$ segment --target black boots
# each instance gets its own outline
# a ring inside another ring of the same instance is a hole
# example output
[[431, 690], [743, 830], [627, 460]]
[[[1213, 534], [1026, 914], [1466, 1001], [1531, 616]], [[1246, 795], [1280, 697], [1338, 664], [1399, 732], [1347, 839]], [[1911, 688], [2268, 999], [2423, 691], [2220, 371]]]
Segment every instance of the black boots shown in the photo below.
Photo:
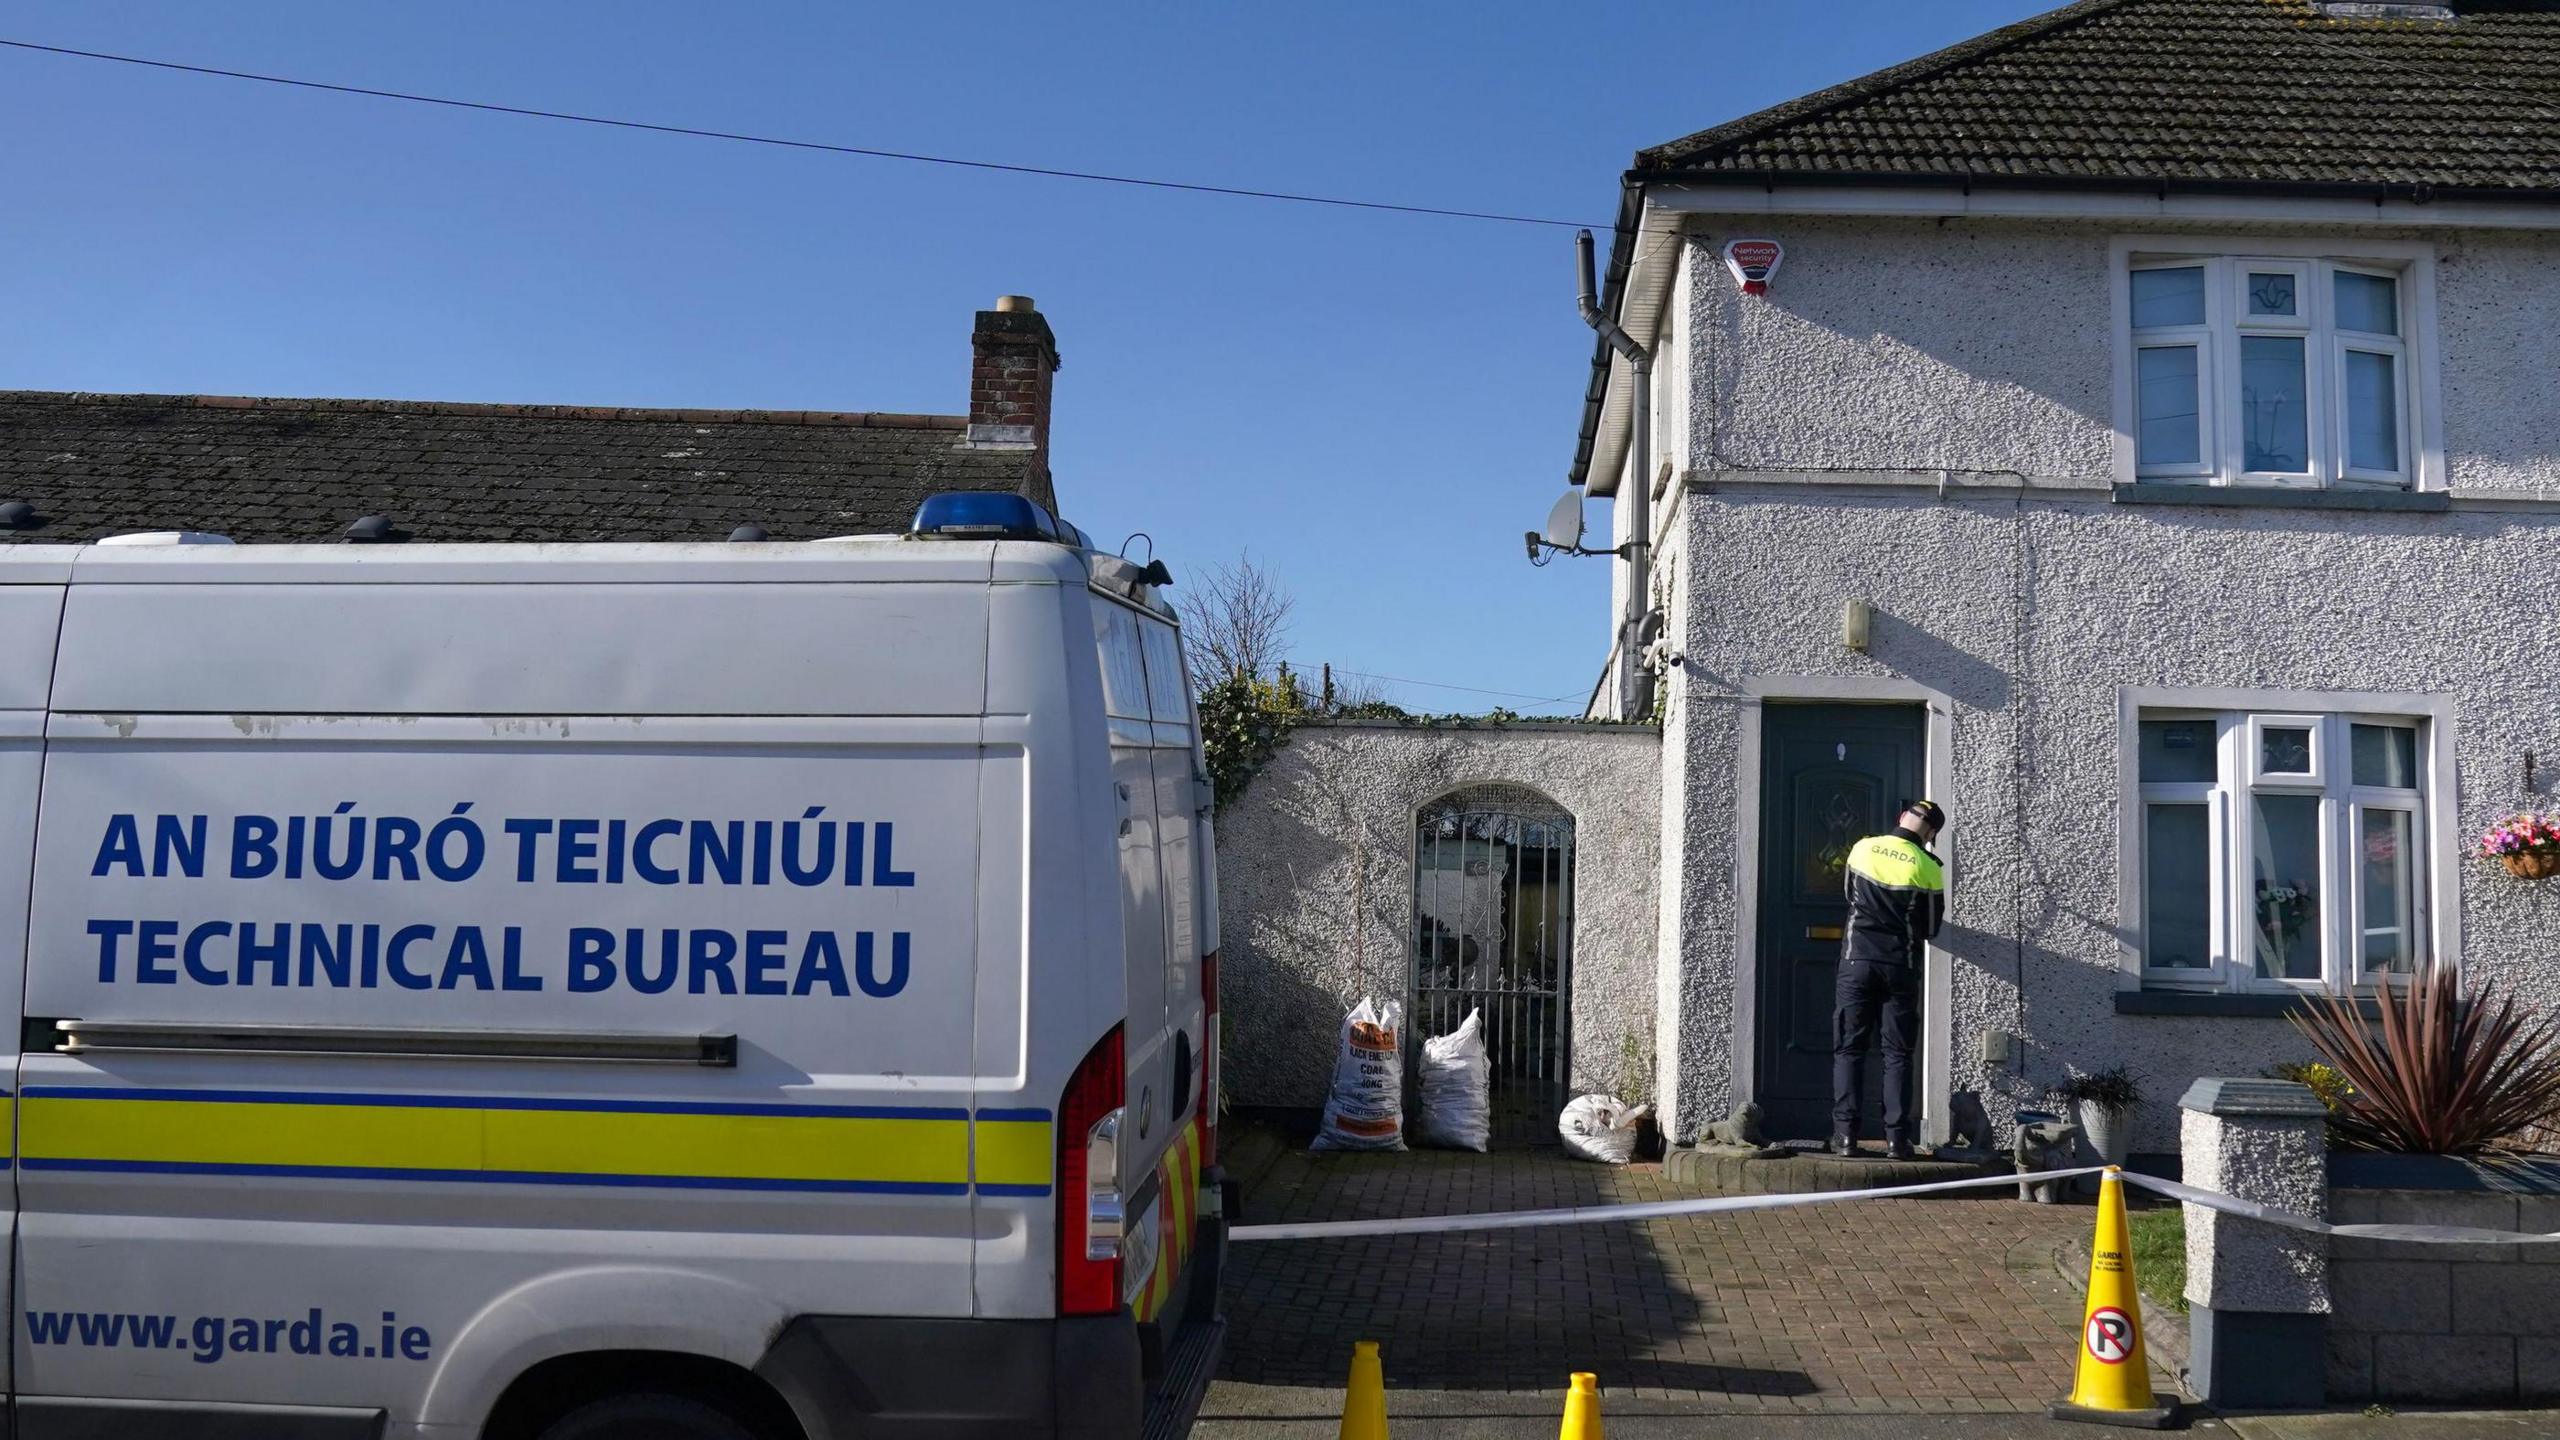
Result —
[[1828, 1145], [1829, 1152], [1836, 1156], [1847, 1157], [1856, 1153], [1855, 1143], [1850, 1135], [1843, 1133], [1833, 1133]]

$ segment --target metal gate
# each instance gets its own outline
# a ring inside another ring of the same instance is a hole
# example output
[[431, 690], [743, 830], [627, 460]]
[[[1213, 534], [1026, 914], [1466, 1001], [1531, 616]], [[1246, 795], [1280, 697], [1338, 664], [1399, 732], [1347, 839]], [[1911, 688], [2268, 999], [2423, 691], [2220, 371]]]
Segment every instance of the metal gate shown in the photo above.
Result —
[[1407, 1032], [1419, 1039], [1453, 1032], [1472, 1009], [1480, 1012], [1491, 1068], [1495, 1140], [1550, 1139], [1567, 1095], [1574, 824], [1571, 815], [1532, 789], [1488, 784], [1452, 794], [1425, 807], [1418, 816], [1413, 931], [1413, 1000]]

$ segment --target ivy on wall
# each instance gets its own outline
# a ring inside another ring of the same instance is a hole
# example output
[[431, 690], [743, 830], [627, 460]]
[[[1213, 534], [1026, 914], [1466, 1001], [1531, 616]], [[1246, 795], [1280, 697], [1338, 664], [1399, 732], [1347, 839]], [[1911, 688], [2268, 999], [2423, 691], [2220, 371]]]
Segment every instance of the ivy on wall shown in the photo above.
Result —
[[1197, 705], [1202, 745], [1218, 811], [1223, 812], [1267, 765], [1296, 728], [1312, 721], [1352, 719], [1434, 729], [1491, 729], [1520, 723], [1613, 725], [1619, 723], [1574, 717], [1526, 716], [1499, 706], [1483, 714], [1420, 714], [1380, 701], [1328, 706], [1305, 689], [1288, 667], [1282, 666], [1272, 678], [1232, 675], [1202, 689]]
[[1274, 679], [1235, 674], [1208, 686], [1199, 694], [1197, 707], [1202, 745], [1218, 811], [1223, 811], [1267, 764], [1294, 727], [1309, 717], [1309, 707], [1293, 676], [1284, 665]]

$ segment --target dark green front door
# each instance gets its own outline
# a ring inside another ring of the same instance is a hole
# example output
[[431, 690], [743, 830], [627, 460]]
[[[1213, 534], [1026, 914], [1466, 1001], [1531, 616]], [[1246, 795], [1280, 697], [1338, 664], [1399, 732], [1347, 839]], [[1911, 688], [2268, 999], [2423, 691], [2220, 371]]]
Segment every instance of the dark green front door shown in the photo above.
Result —
[[[1846, 911], [1842, 884], [1848, 851], [1859, 839], [1888, 830], [1903, 804], [1922, 795], [1925, 714], [1918, 705], [1769, 705], [1763, 708], [1760, 873], [1758, 886], [1755, 1096], [1773, 1138], [1818, 1138], [1829, 1134], [1833, 991]], [[1869, 1063], [1862, 1131], [1871, 1137], [1881, 1133], [1876, 1064]]]

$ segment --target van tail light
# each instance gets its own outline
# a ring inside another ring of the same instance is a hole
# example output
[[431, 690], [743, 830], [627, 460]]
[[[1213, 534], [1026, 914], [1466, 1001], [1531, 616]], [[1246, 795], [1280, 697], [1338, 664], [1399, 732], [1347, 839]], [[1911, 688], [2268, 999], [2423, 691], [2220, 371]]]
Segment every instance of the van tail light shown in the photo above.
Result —
[[1058, 1113], [1058, 1309], [1061, 1316], [1110, 1314], [1120, 1307], [1122, 1295], [1122, 1244], [1127, 1217], [1120, 1189], [1120, 1135], [1126, 1087], [1123, 1029], [1115, 1025], [1079, 1064], [1065, 1087]]
[[1218, 1130], [1220, 1114], [1220, 1089], [1219, 968], [1218, 955], [1213, 951], [1202, 958], [1200, 972], [1204, 1004], [1201, 1092], [1202, 1139], [1200, 1165], [1204, 1173], [1218, 1162]]

